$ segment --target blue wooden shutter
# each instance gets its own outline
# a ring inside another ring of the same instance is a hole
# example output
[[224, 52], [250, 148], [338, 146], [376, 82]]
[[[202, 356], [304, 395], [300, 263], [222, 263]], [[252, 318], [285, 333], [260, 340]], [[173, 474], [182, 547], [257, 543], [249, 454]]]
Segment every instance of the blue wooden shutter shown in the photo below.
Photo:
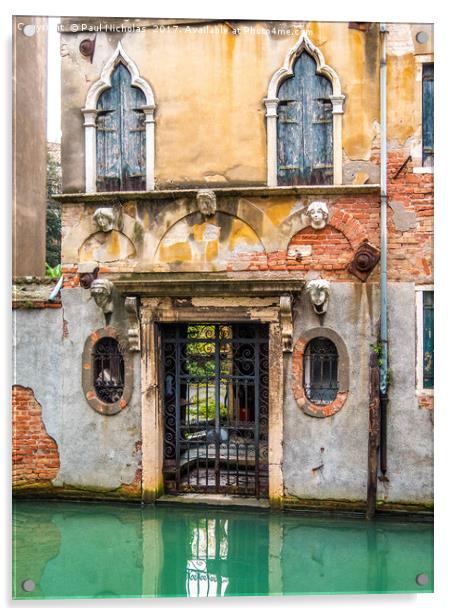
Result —
[[331, 184], [333, 180], [333, 155], [332, 106], [330, 98], [332, 94], [332, 86], [329, 80], [316, 73], [316, 61], [304, 51], [297, 60], [294, 67], [294, 75], [282, 84], [278, 93], [279, 100], [277, 129], [278, 143], [278, 184], [283, 185], [310, 184]]
[[143, 105], [145, 105], [145, 97], [142, 91], [137, 88], [131, 86], [131, 76], [124, 64], [119, 64], [113, 72], [111, 80], [111, 87], [100, 96], [97, 107], [98, 111], [97, 134], [97, 191], [145, 190], [145, 131]]
[[434, 384], [434, 314], [433, 291], [427, 291], [423, 293], [423, 388], [433, 388]]
[[423, 64], [422, 87], [422, 147], [423, 165], [433, 165], [434, 149], [434, 67], [432, 63]]

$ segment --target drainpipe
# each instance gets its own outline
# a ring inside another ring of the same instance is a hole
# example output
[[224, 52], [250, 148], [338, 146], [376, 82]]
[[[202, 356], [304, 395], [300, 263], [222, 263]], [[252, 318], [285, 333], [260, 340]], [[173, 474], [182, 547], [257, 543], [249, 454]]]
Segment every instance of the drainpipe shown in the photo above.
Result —
[[63, 285], [63, 275], [62, 275], [52, 290], [48, 298], [49, 303], [50, 302], [54, 302], [60, 292]]
[[381, 250], [380, 269], [380, 339], [381, 349], [380, 382], [380, 405], [381, 421], [380, 444], [380, 468], [384, 477], [387, 469], [387, 404], [388, 400], [387, 391], [388, 369], [388, 309], [387, 286], [387, 72], [386, 49], [386, 36], [387, 32], [386, 25], [380, 23], [381, 43], [380, 66], [380, 149], [381, 153], [380, 168], [381, 201], [380, 214], [380, 246]]

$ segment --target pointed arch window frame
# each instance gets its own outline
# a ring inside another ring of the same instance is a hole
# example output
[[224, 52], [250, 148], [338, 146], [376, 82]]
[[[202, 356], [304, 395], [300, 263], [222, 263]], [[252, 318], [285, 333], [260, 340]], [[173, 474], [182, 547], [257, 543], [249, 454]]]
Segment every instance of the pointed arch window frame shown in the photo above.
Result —
[[88, 91], [84, 107], [81, 111], [84, 117], [85, 145], [85, 187], [86, 193], [97, 193], [97, 151], [97, 103], [102, 93], [111, 87], [111, 79], [113, 72], [119, 63], [123, 63], [131, 75], [131, 86], [136, 87], [142, 91], [145, 97], [146, 104], [142, 107], [145, 117], [145, 140], [146, 162], [145, 168], [146, 178], [146, 191], [151, 191], [155, 189], [155, 112], [156, 106], [154, 94], [152, 88], [148, 82], [140, 76], [137, 65], [128, 55], [119, 41], [115, 51], [104, 66], [99, 79], [91, 85]]
[[316, 62], [317, 68], [316, 73], [325, 76], [331, 83], [333, 92], [331, 96], [333, 120], [333, 185], [342, 185], [342, 119], [345, 97], [342, 93], [338, 74], [330, 66], [325, 63], [321, 50], [312, 43], [306, 31], [303, 31], [295, 45], [287, 52], [283, 65], [273, 75], [270, 81], [266, 98], [264, 99], [267, 131], [267, 183], [269, 187], [278, 186], [277, 173], [277, 123], [279, 99], [278, 92], [282, 83], [293, 76], [295, 63], [302, 53], [306, 52], [313, 57]]

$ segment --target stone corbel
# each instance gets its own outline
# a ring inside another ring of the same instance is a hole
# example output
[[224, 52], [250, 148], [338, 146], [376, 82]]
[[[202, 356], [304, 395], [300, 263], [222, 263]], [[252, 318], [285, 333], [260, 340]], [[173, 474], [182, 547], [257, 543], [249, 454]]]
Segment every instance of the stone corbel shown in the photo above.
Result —
[[125, 302], [125, 306], [128, 318], [128, 326], [127, 333], [130, 351], [140, 351], [140, 328], [138, 312], [138, 303], [136, 297], [126, 297]]
[[292, 299], [291, 295], [284, 295], [280, 297], [280, 315], [281, 329], [283, 348], [283, 352], [292, 352], [293, 348], [293, 326], [292, 303]]

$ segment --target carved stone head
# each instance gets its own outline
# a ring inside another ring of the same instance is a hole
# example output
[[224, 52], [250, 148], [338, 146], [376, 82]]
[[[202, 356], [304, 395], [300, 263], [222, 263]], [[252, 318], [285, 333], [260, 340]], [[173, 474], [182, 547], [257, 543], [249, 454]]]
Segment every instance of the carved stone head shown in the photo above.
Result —
[[113, 284], [110, 280], [106, 279], [95, 279], [92, 284], [90, 289], [91, 295], [99, 308], [106, 314], [113, 312], [113, 304], [112, 300]]
[[309, 295], [312, 306], [317, 315], [321, 315], [326, 313], [330, 294], [330, 284], [327, 280], [321, 279], [317, 279], [309, 282], [306, 287], [306, 291]]
[[216, 201], [216, 196], [213, 190], [204, 189], [198, 191], [196, 197], [197, 205], [200, 212], [205, 218], [212, 216], [216, 213], [217, 206]]
[[114, 207], [101, 207], [96, 210], [93, 216], [93, 220], [96, 225], [100, 231], [106, 233], [113, 230], [121, 230], [122, 226], [122, 216], [120, 208]]
[[309, 217], [311, 226], [315, 229], [322, 229], [326, 226], [328, 219], [329, 215], [329, 211], [326, 202], [314, 201], [308, 207], [305, 214]]

